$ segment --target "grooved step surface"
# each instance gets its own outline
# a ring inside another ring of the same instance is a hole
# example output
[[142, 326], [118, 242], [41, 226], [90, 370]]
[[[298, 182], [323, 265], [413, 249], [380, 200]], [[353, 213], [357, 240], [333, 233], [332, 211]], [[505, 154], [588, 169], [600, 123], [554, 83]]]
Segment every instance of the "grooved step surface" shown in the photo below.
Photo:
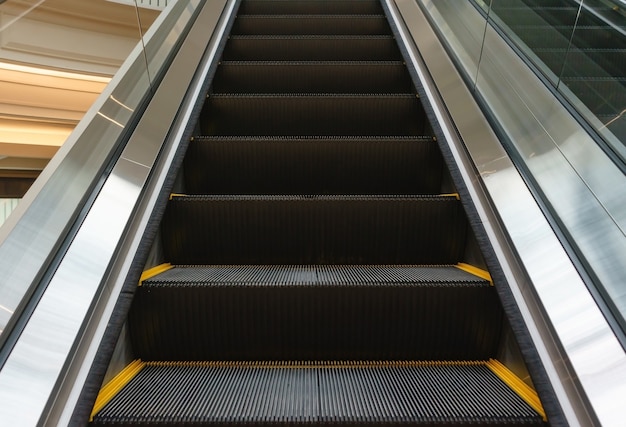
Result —
[[188, 196], [172, 198], [166, 210], [162, 229], [165, 259], [174, 264], [454, 264], [462, 260], [467, 226], [461, 204], [455, 197], [377, 196]]
[[388, 35], [372, 36], [265, 36], [242, 35], [238, 36], [231, 36], [225, 48], [222, 59], [226, 61], [246, 60], [267, 61], [346, 61], [381, 60], [385, 61], [402, 60], [401, 55], [392, 36]]
[[454, 266], [385, 265], [207, 265], [203, 266], [177, 266], [142, 282], [142, 286], [148, 287], [171, 286], [221, 286], [237, 284], [251, 286], [258, 286], [335, 285], [394, 285], [405, 284], [449, 287], [462, 286], [475, 286], [484, 287], [489, 286], [489, 282], [468, 272]]
[[494, 288], [486, 281], [453, 267], [385, 266], [303, 266], [231, 265], [175, 268], [144, 282], [138, 290], [129, 322], [134, 350], [139, 358], [150, 360], [274, 360], [279, 358], [291, 360], [350, 360], [354, 359], [379, 360], [422, 359], [453, 360], [461, 358], [483, 359], [495, 354], [500, 336], [502, 314]]
[[[404, 424], [433, 425], [521, 425], [542, 426], [541, 417], [499, 379], [484, 363], [474, 362], [443, 364], [406, 362], [399, 364], [374, 364], [368, 365], [320, 363], [307, 366], [293, 364], [254, 364], [206, 363], [168, 364], [150, 363], [94, 418], [94, 425], [111, 425], [117, 423], [170, 426], [197, 423], [208, 425], [311, 425], [326, 424], [339, 425]], [[465, 397], [461, 403], [458, 396]]]
[[224, 61], [218, 68], [213, 83], [213, 93], [254, 93], [258, 94], [287, 93], [366, 93], [374, 88], [381, 93], [413, 93], [414, 87], [402, 61], [293, 61], [289, 62], [279, 61]]
[[246, 0], [241, 3], [238, 13], [242, 15], [253, 14], [276, 14], [280, 15], [289, 14], [379, 14], [383, 13], [382, 6], [378, 0], [334, 0], [330, 1], [326, 0]]
[[230, 34], [235, 35], [243, 34], [270, 35], [379, 35], [391, 33], [385, 15], [239, 15]]
[[249, 137], [197, 137], [190, 144], [185, 161], [185, 176], [186, 192], [190, 194], [412, 194], [434, 194], [439, 193], [443, 174], [443, 161], [434, 137], [400, 137], [396, 138], [352, 137], [271, 138]]
[[215, 94], [208, 99], [202, 113], [200, 126], [204, 135], [230, 136], [237, 135], [255, 136], [264, 135], [284, 136], [299, 135], [331, 135], [368, 136], [429, 135], [431, 131], [419, 99], [415, 95], [407, 94], [378, 95], [374, 94], [352, 95], [280, 95], [237, 95]]

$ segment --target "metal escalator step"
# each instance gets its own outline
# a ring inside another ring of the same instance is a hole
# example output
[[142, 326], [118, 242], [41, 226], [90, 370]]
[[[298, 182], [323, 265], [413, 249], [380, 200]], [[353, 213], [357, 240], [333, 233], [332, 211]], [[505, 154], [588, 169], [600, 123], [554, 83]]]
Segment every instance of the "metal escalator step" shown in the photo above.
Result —
[[252, 93], [261, 94], [284, 93], [368, 93], [374, 88], [381, 93], [409, 93], [414, 92], [413, 84], [403, 62], [398, 61], [236, 61], [223, 61], [217, 69], [213, 82], [213, 93]]
[[165, 259], [174, 264], [427, 264], [455, 264], [462, 259], [467, 229], [462, 203], [453, 196], [174, 196], [168, 204], [162, 224], [162, 230]]
[[496, 353], [501, 333], [502, 312], [495, 289], [487, 281], [452, 266], [426, 267], [403, 265], [327, 265], [220, 265], [177, 267], [144, 282], [137, 291], [128, 325], [136, 357], [149, 360], [376, 360], [435, 359], [439, 360], [484, 359]]
[[201, 132], [205, 135], [222, 136], [287, 136], [296, 135], [404, 136], [431, 135], [431, 129], [419, 99], [412, 94], [217, 94], [209, 96], [201, 114], [200, 123]]
[[331, 1], [325, 0], [247, 0], [242, 2], [240, 7], [238, 13], [242, 15], [249, 14], [381, 14], [383, 10], [379, 0], [335, 0]]
[[400, 52], [393, 37], [389, 35], [361, 36], [330, 36], [326, 35], [310, 36], [253, 36], [235, 35], [230, 37], [224, 51], [222, 59], [228, 61], [312, 61], [356, 61], [379, 60], [385, 61], [402, 60]]
[[613, 115], [615, 117], [621, 114], [626, 104], [626, 77], [620, 79], [614, 78], [596, 78], [588, 77], [572, 78], [562, 78], [562, 83], [582, 102], [595, 114], [599, 116]]
[[522, 399], [489, 368], [489, 362], [460, 362], [340, 363], [336, 362], [282, 363], [251, 363], [207, 362], [169, 363], [148, 362], [135, 378], [94, 417], [93, 426], [129, 424], [166, 426], [198, 424], [207, 425], [405, 425], [517, 425], [544, 426], [541, 416]]
[[508, 25], [535, 25], [568, 26], [573, 27], [576, 22], [578, 14], [578, 6], [562, 7], [544, 7], [530, 8], [526, 6], [521, 7], [501, 8], [494, 8], [494, 14], [501, 20]]
[[238, 15], [231, 32], [232, 35], [386, 35], [391, 34], [390, 28], [384, 15]]
[[572, 26], [564, 26], [558, 27], [546, 25], [536, 25], [522, 26], [512, 25], [511, 28], [515, 34], [519, 37], [532, 49], [538, 48], [547, 49], [567, 49], [571, 42], [574, 47], [588, 49], [622, 49], [626, 48], [623, 35], [614, 30], [612, 27], [604, 26], [583, 27], [577, 26], [574, 32]]
[[444, 167], [442, 157], [433, 136], [415, 137], [285, 137], [281, 138], [265, 137], [197, 137], [190, 143], [184, 163], [185, 189], [188, 194], [413, 194], [438, 194], [441, 190]]
[[[559, 75], [561, 71], [566, 58], [565, 76], [577, 75], [579, 69], [583, 72], [591, 67], [600, 67], [608, 76], [615, 77], [626, 77], [626, 49], [580, 49], [573, 47], [569, 49], [554, 49], [538, 48], [534, 50], [538, 57]], [[595, 71], [593, 75], [598, 75]]]
[[442, 287], [469, 286], [485, 287], [489, 285], [488, 281], [455, 266], [391, 265], [211, 265], [189, 266], [175, 266], [157, 275], [143, 281], [140, 285], [148, 287], [171, 286], [216, 286], [230, 284], [257, 286], [284, 284], [288, 286], [303, 285], [356, 285], [360, 284], [379, 285], [423, 284]]

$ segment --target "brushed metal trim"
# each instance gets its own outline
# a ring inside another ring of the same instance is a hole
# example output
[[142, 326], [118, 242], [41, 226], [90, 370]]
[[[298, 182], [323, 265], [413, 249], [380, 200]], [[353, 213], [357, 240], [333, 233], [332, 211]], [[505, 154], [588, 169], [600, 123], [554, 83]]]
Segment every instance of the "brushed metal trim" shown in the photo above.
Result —
[[[422, 11], [433, 7], [433, 0], [419, 0], [422, 8], [413, 0], [386, 0], [392, 11], [393, 19], [401, 30], [402, 38], [412, 56], [412, 61], [425, 84], [425, 88], [468, 185], [482, 221], [495, 250], [567, 420], [572, 425], [618, 425], [623, 422], [623, 411], [620, 397], [626, 395], [626, 355], [615, 335], [517, 170], [498, 140]], [[502, 46], [498, 46], [499, 58], [503, 61]]]
[[[198, 78], [196, 65], [204, 59], [202, 73], [207, 71], [225, 27], [223, 18], [227, 0], [213, 1], [191, 0], [202, 10], [122, 154], [105, 183], [13, 350], [0, 373], [0, 419], [8, 425], [34, 425], [40, 423], [59, 425], [67, 425], [108, 320], [132, 258], [119, 253], [120, 249], [136, 248], [160, 187], [151, 186], [152, 193], [143, 194], [150, 173], [162, 182], [191, 111], [192, 100], [198, 97], [203, 76]], [[165, 151], [156, 164], [157, 154], [163, 147]], [[133, 216], [140, 208], [139, 217]]]

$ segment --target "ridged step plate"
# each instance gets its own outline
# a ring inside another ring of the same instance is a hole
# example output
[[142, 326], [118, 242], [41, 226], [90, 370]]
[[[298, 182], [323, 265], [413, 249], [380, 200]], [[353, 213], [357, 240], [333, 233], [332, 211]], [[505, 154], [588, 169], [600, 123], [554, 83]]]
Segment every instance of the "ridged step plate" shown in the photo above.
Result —
[[430, 360], [485, 359], [496, 353], [501, 333], [502, 314], [495, 291], [488, 281], [452, 266], [428, 267], [413, 266], [347, 265], [224, 265], [176, 267], [144, 282], [137, 291], [129, 323], [133, 349], [138, 357], [148, 360], [397, 360], [411, 359]]
[[391, 35], [358, 36], [326, 36], [322, 35], [314, 36], [270, 36], [240, 35], [230, 37], [223, 54], [224, 61], [346, 61], [352, 61], [375, 60], [386, 61], [403, 60], [395, 41]]
[[232, 35], [250, 34], [263, 35], [379, 35], [391, 33], [385, 15], [239, 15], [233, 26]]
[[126, 424], [170, 426], [187, 425], [395, 425], [477, 425], [508, 426], [513, 425], [544, 426], [541, 416], [503, 382], [489, 367], [489, 362], [424, 363], [416, 362], [390, 363], [228, 363], [159, 363], [149, 362], [134, 379], [95, 416], [93, 426]]
[[259, 94], [290, 93], [366, 93], [374, 87], [380, 93], [412, 93], [414, 89], [410, 78], [402, 61], [223, 61], [217, 69], [213, 84], [213, 93], [255, 93]]
[[257, 136], [328, 135], [369, 136], [428, 135], [432, 133], [419, 99], [413, 94], [283, 94], [269, 95], [247, 94], [216, 94], [209, 97], [201, 114], [200, 125], [203, 135], [229, 136], [236, 135]]
[[266, 137], [197, 137], [190, 143], [184, 165], [186, 192], [190, 194], [412, 194], [440, 194], [444, 165], [436, 142], [432, 136], [417, 137], [343, 137], [278, 138]]
[[461, 202], [453, 196], [225, 196], [175, 196], [168, 204], [163, 221], [162, 233], [165, 259], [174, 264], [454, 264], [463, 259], [467, 226]]
[[250, 14], [277, 14], [281, 15], [288, 14], [382, 14], [382, 8], [379, 0], [334, 0], [330, 1], [326, 0], [247, 0], [242, 2], [240, 7], [238, 13], [243, 15]]

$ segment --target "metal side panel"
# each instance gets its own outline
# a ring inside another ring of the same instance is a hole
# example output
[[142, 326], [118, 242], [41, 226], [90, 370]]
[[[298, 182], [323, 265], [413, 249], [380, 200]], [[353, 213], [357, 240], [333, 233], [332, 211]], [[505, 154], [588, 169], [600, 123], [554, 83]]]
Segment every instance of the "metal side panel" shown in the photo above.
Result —
[[[427, 84], [425, 88], [445, 133], [453, 155], [463, 175], [517, 304], [524, 319], [568, 424], [573, 425], [623, 425], [624, 414], [621, 396], [626, 395], [626, 356], [622, 347], [516, 168], [496, 137], [417, 3], [412, 0], [388, 0], [395, 21], [402, 30], [401, 37], [408, 48], [417, 72]], [[527, 96], [533, 85], [528, 82], [522, 89]], [[501, 58], [507, 48], [503, 46], [498, 51]], [[520, 76], [516, 75], [516, 85], [521, 86]], [[520, 73], [523, 66], [518, 66], [515, 73]], [[504, 82], [489, 82], [496, 85]]]
[[[182, 132], [176, 126], [187, 121], [200, 84], [193, 86], [194, 82], [204, 80], [204, 75], [198, 80], [196, 68], [198, 63], [205, 74], [209, 66], [202, 68], [203, 61], [211, 62], [225, 27], [224, 17], [232, 12], [233, 2], [228, 9], [226, 0], [206, 3], [138, 125], [72, 242], [52, 279], [0, 372], [0, 418], [5, 426], [31, 426], [37, 423], [66, 426], [87, 373], [84, 367], [90, 365], [123, 279], [109, 276], [112, 271], [120, 271], [120, 277], [126, 277], [128, 259], [123, 255], [115, 259], [121, 249], [138, 244], [139, 238], [128, 231], [134, 228], [141, 232], [156, 195], [144, 193], [144, 186], [155, 184], [147, 178], [153, 173], [156, 181], [161, 179]], [[86, 329], [91, 335], [85, 338]]]

